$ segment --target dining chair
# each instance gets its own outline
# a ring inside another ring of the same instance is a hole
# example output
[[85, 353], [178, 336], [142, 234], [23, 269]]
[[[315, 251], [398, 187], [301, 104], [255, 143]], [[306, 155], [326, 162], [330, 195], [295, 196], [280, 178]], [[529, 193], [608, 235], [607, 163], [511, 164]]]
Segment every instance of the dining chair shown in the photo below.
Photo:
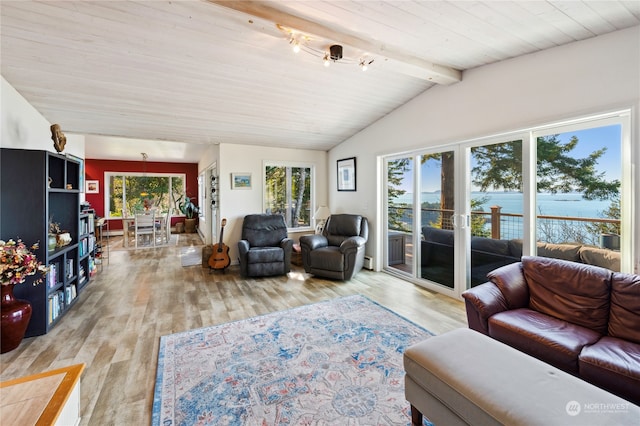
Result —
[[156, 237], [155, 216], [155, 212], [138, 213], [138, 211], [135, 215], [135, 247], [137, 248], [140, 237], [146, 237], [150, 239], [154, 246], [156, 245]]
[[171, 232], [170, 228], [171, 222], [172, 209], [169, 209], [167, 212], [159, 216], [156, 216], [156, 226], [157, 238], [160, 244], [168, 244], [170, 240]]
[[165, 242], [167, 245], [170, 241], [171, 237], [171, 222], [172, 210], [170, 207], [169, 209], [165, 216], [164, 225], [164, 234]]

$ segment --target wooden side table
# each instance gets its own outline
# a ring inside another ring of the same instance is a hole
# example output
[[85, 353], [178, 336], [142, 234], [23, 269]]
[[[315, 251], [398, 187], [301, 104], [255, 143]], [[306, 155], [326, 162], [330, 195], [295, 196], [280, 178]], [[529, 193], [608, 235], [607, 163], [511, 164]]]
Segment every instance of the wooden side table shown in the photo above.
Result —
[[80, 421], [80, 376], [86, 364], [79, 364], [47, 372], [19, 378], [0, 383], [0, 408], [2, 424], [25, 425], [77, 425]]
[[291, 263], [298, 266], [302, 266], [302, 259], [301, 248], [300, 244], [293, 244], [292, 254]]

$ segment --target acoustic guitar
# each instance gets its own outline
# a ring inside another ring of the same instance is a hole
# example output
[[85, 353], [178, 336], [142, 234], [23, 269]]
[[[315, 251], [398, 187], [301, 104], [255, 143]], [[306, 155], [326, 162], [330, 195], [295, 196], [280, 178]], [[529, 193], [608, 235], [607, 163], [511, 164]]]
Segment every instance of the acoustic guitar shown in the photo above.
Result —
[[224, 227], [226, 224], [226, 219], [222, 219], [221, 225], [220, 238], [218, 243], [213, 246], [213, 252], [208, 261], [208, 265], [213, 269], [218, 270], [227, 268], [230, 264], [229, 249], [230, 248], [223, 243], [223, 235]]

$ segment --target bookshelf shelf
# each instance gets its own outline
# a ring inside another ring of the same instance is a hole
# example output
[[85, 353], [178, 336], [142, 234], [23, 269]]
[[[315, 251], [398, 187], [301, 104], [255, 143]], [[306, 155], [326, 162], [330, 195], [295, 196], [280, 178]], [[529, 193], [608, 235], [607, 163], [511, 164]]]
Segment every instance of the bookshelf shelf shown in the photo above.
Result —
[[[4, 240], [20, 238], [28, 245], [39, 242], [39, 248], [35, 252], [39, 260], [51, 269], [41, 284], [33, 286], [32, 282], [36, 277], [14, 288], [14, 293], [17, 298], [28, 300], [32, 306], [32, 315], [25, 337], [37, 336], [49, 332], [75, 303], [81, 290], [89, 281], [89, 275], [82, 272], [87, 270], [91, 254], [86, 250], [92, 235], [87, 223], [89, 215], [80, 213], [79, 184], [80, 162], [67, 156], [46, 151], [26, 150], [2, 148], [0, 156], [1, 172], [0, 186], [2, 197], [0, 205], [0, 238]], [[62, 229], [70, 234], [72, 243], [49, 252], [47, 248], [49, 221], [58, 223]]]

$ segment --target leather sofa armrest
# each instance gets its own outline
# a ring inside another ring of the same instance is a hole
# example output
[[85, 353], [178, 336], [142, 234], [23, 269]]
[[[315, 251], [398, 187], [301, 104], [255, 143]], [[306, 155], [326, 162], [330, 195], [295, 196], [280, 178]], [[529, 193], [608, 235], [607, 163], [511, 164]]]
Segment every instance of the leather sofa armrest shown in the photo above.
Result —
[[281, 240], [280, 245], [281, 248], [286, 250], [293, 247], [293, 239], [291, 238], [285, 238]]
[[293, 239], [287, 237], [281, 240], [280, 245], [284, 252], [284, 259], [285, 271], [286, 273], [290, 272], [292, 252], [293, 243], [294, 243]]
[[248, 271], [248, 267], [247, 262], [248, 252], [250, 249], [250, 244], [248, 240], [238, 240], [238, 258], [240, 270], [242, 276], [246, 276]]
[[242, 256], [246, 254], [249, 250], [250, 249], [250, 245], [248, 241], [246, 240], [239, 240], [238, 243], [238, 248], [240, 256]]
[[465, 300], [466, 311], [469, 328], [480, 332], [488, 336], [488, 321], [491, 316], [497, 313], [507, 310], [507, 304], [505, 299], [499, 288], [493, 282], [488, 282], [472, 288], [462, 293], [462, 296]]
[[366, 241], [363, 237], [358, 236], [354, 236], [346, 239], [341, 243], [340, 248], [341, 253], [345, 253], [347, 251], [351, 249], [356, 249], [356, 251], [359, 247], [363, 247], [365, 245]]
[[323, 235], [317, 234], [311, 235], [305, 235], [300, 237], [300, 242], [301, 248], [305, 248], [311, 251], [319, 248], [328, 246], [328, 242], [327, 238]]
[[524, 308], [529, 306], [529, 290], [524, 275], [521, 262], [517, 262], [499, 268], [492, 271], [487, 274], [488, 279], [497, 286], [505, 299], [508, 310]]

